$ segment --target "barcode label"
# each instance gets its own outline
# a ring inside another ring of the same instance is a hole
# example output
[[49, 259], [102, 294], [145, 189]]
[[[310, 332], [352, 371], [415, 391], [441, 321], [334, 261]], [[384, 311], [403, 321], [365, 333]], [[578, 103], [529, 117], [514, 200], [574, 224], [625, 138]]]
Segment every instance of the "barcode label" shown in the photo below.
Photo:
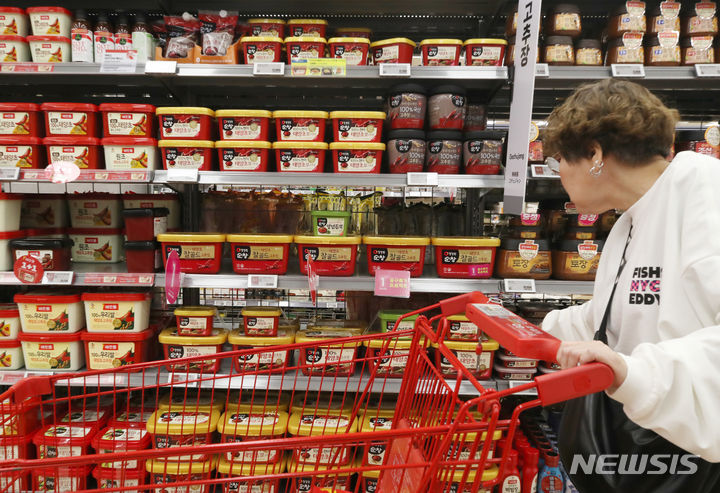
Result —
[[612, 64], [611, 67], [613, 77], [626, 78], [645, 78], [645, 70], [643, 65], [639, 64]]
[[411, 77], [411, 65], [403, 63], [380, 63], [379, 66], [379, 76], [384, 77]]
[[437, 186], [439, 182], [439, 178], [438, 173], [429, 173], [418, 172], [414, 173], [407, 173], [407, 186]]
[[0, 181], [14, 181], [18, 180], [20, 172], [20, 168], [15, 167], [13, 168], [0, 168]]
[[68, 285], [72, 284], [74, 276], [74, 272], [70, 271], [49, 271], [44, 273], [41, 283], [43, 284], [58, 285]]
[[696, 64], [695, 69], [697, 77], [720, 77], [720, 64]]
[[538, 63], [537, 65], [536, 63], [535, 73], [536, 77], [548, 77], [550, 76], [549, 69], [549, 65], [546, 63]]
[[504, 291], [510, 293], [535, 293], [536, 289], [535, 280], [533, 279], [504, 279]]
[[277, 288], [278, 284], [278, 275], [259, 275], [249, 274], [247, 280], [248, 288]]
[[283, 76], [285, 72], [285, 64], [282, 62], [261, 62], [253, 64], [253, 75], [258, 75]]

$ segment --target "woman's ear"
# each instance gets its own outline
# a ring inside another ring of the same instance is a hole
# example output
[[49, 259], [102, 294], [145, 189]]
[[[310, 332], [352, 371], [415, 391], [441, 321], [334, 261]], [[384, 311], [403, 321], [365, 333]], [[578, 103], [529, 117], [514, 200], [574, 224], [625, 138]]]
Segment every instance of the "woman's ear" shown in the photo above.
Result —
[[590, 159], [593, 164], [599, 164], [603, 162], [603, 153], [602, 149], [600, 145], [597, 141], [592, 141], [590, 148], [590, 154], [589, 152]]

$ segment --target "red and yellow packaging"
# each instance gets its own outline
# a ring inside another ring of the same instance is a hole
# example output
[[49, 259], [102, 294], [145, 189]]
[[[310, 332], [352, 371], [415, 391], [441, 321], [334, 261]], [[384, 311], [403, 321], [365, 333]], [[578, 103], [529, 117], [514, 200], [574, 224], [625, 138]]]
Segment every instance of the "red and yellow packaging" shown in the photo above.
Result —
[[41, 121], [40, 105], [32, 103], [0, 103], [0, 135], [28, 136], [37, 137], [42, 137], [44, 132]]
[[272, 146], [270, 142], [264, 141], [237, 141], [225, 140], [216, 142], [215, 146], [218, 150], [218, 161], [220, 166], [220, 170], [225, 171], [264, 172], [268, 171], [269, 158], [270, 150]]
[[227, 235], [227, 242], [231, 244], [231, 254], [234, 271], [239, 274], [253, 274], [284, 275], [287, 271], [290, 244], [294, 241], [291, 235], [269, 234], [235, 234]]
[[[179, 336], [176, 328], [167, 328], [160, 333], [159, 341], [163, 346], [165, 360], [203, 356], [214, 356], [221, 352], [228, 336], [224, 330], [215, 328], [209, 336]], [[209, 359], [180, 364], [166, 364], [168, 371], [181, 371], [211, 373], [217, 372], [220, 365], [220, 358], [214, 357]]]
[[103, 130], [105, 138], [112, 137], [120, 137], [155, 138], [155, 125], [156, 121], [154, 117], [157, 107], [147, 104], [103, 103], [98, 108], [102, 114], [103, 122]]
[[270, 349], [273, 346], [283, 346], [293, 344], [295, 337], [295, 331], [280, 327], [276, 336], [271, 337], [263, 336], [248, 336], [245, 332], [238, 329], [231, 332], [228, 336], [228, 342], [233, 345], [233, 351], [242, 350], [257, 349], [263, 347], [269, 347], [268, 351], [264, 352], [255, 352], [238, 356], [234, 360], [235, 369], [239, 374], [245, 371], [272, 370], [284, 368], [290, 365], [293, 351], [285, 349], [277, 350]]
[[[212, 443], [214, 434], [217, 430], [220, 414], [217, 410], [207, 411], [177, 411], [161, 408], [152, 414], [146, 425], [152, 440], [152, 448], [159, 449], [169, 449], [174, 447], [195, 446], [200, 446]], [[188, 455], [169, 456], [164, 460], [171, 462], [191, 461], [196, 462], [208, 460], [212, 456], [206, 452]]]
[[208, 108], [200, 107], [160, 107], [155, 110], [158, 118], [161, 139], [184, 140], [197, 140], [212, 141], [212, 135], [213, 119], [215, 115], [214, 111]]
[[100, 151], [100, 139], [93, 137], [66, 137], [47, 137], [43, 139], [43, 143], [46, 147], [48, 164], [61, 163], [61, 162], [72, 163], [76, 165], [81, 169], [102, 169], [102, 155]]
[[207, 140], [161, 140], [157, 142], [161, 152], [161, 158], [164, 170], [179, 169], [197, 169], [203, 171], [208, 171], [212, 169], [214, 142]]
[[152, 360], [154, 355], [154, 340], [155, 330], [148, 329], [141, 332], [115, 333], [83, 332], [81, 337], [85, 344], [85, 352], [88, 370], [96, 370], [118, 368], [128, 365]]
[[492, 276], [496, 250], [500, 244], [500, 240], [496, 238], [487, 238], [479, 237], [475, 238], [453, 237], [436, 237], [431, 240], [435, 248], [436, 268], [438, 277], [445, 278], [465, 278], [484, 279]]
[[367, 253], [368, 269], [371, 274], [375, 274], [379, 270], [403, 270], [410, 271], [412, 277], [418, 277], [422, 275], [424, 264], [426, 248], [430, 243], [430, 239], [425, 237], [382, 236], [363, 236], [363, 243], [367, 245]]
[[185, 233], [165, 233], [157, 236], [157, 240], [162, 244], [164, 266], [167, 268], [167, 260], [169, 253], [173, 250], [177, 251], [179, 258], [179, 265], [181, 272], [203, 274], [215, 274], [219, 272], [221, 265], [223, 245], [227, 236], [223, 234]]
[[94, 104], [78, 103], [44, 103], [39, 107], [45, 113], [45, 128], [47, 136], [74, 136], [97, 137], [99, 133], [97, 114], [98, 108]]
[[298, 235], [293, 239], [297, 245], [301, 273], [307, 273], [309, 260], [312, 260], [312, 270], [320, 276], [354, 276], [356, 266], [357, 248], [361, 241], [361, 236], [316, 236]]
[[242, 141], [269, 141], [270, 120], [272, 117], [272, 112], [265, 110], [219, 110], [215, 112], [218, 124], [220, 140]]

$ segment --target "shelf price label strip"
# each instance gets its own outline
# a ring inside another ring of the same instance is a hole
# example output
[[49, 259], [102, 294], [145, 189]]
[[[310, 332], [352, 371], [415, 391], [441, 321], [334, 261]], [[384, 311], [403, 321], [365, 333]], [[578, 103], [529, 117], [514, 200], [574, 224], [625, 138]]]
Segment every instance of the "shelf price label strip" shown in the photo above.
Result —
[[120, 285], [143, 286], [154, 286], [155, 274], [114, 274], [90, 273], [84, 275], [84, 284], [89, 285]]

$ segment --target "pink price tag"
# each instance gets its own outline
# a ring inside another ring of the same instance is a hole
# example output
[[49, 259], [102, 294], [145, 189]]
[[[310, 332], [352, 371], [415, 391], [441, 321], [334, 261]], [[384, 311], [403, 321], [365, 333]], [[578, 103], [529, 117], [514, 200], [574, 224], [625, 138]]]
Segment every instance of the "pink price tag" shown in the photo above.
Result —
[[374, 295], [381, 296], [401, 298], [410, 298], [410, 271], [388, 270], [381, 270], [375, 271], [375, 280]]
[[308, 277], [309, 288], [311, 295], [311, 300], [313, 304], [317, 304], [317, 293], [319, 285], [319, 275], [315, 272], [312, 256], [308, 256], [306, 268]]
[[179, 256], [176, 250], [171, 250], [168, 255], [166, 264], [165, 287], [166, 300], [168, 304], [174, 304], [177, 300], [179, 296], [181, 284], [181, 273], [180, 269]]

